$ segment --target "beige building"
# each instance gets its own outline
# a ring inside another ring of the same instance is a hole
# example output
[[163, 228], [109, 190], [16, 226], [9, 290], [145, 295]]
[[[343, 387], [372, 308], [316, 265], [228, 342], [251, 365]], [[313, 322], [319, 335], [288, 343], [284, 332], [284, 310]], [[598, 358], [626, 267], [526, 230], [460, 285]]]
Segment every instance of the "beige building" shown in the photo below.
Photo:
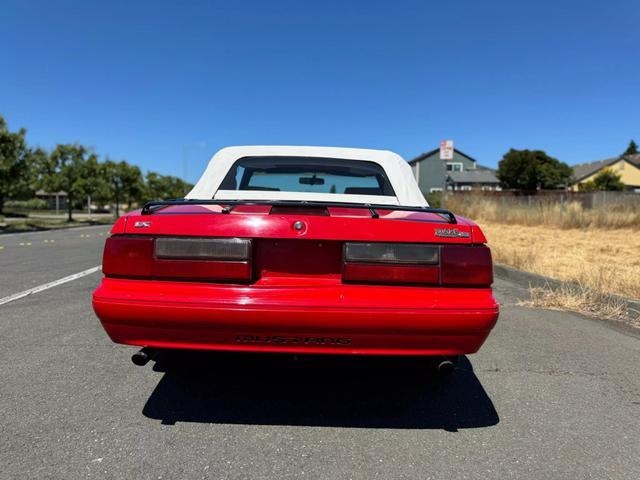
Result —
[[580, 184], [593, 180], [594, 177], [603, 170], [608, 169], [621, 176], [621, 180], [625, 186], [625, 190], [640, 192], [640, 154], [623, 156], [587, 163], [576, 165], [574, 166], [573, 183], [570, 190], [577, 191]]

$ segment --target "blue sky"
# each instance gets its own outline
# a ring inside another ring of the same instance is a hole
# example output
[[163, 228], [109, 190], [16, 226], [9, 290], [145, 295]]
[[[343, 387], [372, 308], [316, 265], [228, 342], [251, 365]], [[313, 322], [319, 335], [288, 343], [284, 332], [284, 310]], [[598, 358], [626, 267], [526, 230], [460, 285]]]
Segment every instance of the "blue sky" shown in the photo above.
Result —
[[493, 167], [508, 148], [539, 148], [571, 164], [620, 154], [632, 137], [640, 142], [640, 4], [637, 0], [597, 2], [573, 1], [429, 1], [347, 2], [343, 1], [193, 2], [47, 1], [3, 0], [0, 15], [0, 41], [4, 48], [0, 65], [0, 111], [12, 128], [27, 127], [29, 142], [49, 148], [60, 142], [80, 142], [113, 159], [124, 159], [148, 169], [196, 180], [211, 154], [223, 146], [238, 144], [299, 144], [349, 146], [392, 149], [407, 158], [436, 147], [441, 139], [453, 138], [458, 148]]

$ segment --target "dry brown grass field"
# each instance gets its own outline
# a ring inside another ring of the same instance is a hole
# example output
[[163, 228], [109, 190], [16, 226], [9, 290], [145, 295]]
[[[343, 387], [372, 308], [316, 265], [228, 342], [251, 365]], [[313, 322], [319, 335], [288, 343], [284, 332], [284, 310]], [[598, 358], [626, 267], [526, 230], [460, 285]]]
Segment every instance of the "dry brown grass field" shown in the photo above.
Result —
[[480, 221], [481, 226], [487, 237], [492, 250], [495, 261], [509, 265], [520, 269], [563, 280], [570, 280], [608, 293], [612, 293], [640, 299], [640, 231], [629, 229], [567, 229], [563, 230], [552, 227], [536, 226], [510, 225]]
[[623, 303], [606, 295], [613, 294], [640, 299], [640, 205], [592, 209], [588, 210], [575, 203], [539, 205], [529, 208], [525, 205], [494, 202], [485, 197], [466, 197], [459, 202], [454, 196], [446, 206], [454, 211], [474, 219], [485, 232], [496, 262], [557, 279], [569, 281], [577, 285], [559, 289], [532, 289], [532, 301], [537, 305], [555, 308], [563, 308], [612, 317], [625, 316]]
[[518, 201], [518, 197], [496, 197], [469, 195], [447, 196], [447, 208], [474, 219], [513, 225], [539, 226], [554, 227], [558, 229], [621, 229], [628, 228], [640, 231], [640, 194], [636, 204], [613, 204], [591, 209], [584, 209], [578, 202], [554, 203], [542, 201], [534, 201], [530, 206], [525, 202]]

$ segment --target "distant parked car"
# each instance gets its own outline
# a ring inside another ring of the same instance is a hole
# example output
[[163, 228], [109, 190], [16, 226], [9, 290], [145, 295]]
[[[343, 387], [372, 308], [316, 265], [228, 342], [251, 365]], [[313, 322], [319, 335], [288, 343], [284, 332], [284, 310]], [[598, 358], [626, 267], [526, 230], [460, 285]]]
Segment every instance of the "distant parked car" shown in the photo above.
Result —
[[442, 368], [450, 368], [457, 355], [477, 352], [498, 319], [498, 306], [492, 295], [492, 259], [485, 237], [477, 225], [446, 210], [430, 208], [417, 186], [408, 163], [393, 152], [342, 148], [256, 146], [224, 148], [213, 157], [202, 177], [185, 199], [151, 202], [119, 219], [106, 242], [103, 263], [104, 279], [93, 295], [93, 308], [113, 342], [146, 347], [133, 357], [138, 364], [145, 364], [156, 349], [166, 348], [266, 352], [431, 356], [440, 360]]

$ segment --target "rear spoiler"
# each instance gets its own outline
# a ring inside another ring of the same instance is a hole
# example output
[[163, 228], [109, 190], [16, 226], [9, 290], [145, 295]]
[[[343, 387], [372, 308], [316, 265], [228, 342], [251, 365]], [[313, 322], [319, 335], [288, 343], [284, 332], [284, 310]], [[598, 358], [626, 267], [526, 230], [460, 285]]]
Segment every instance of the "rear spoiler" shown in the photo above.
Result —
[[184, 205], [219, 205], [223, 206], [222, 214], [228, 214], [235, 206], [242, 205], [294, 206], [317, 207], [356, 208], [369, 210], [372, 218], [379, 218], [378, 210], [393, 210], [426, 213], [432, 213], [441, 216], [451, 224], [456, 224], [457, 220], [455, 216], [451, 211], [444, 209], [428, 207], [373, 204], [365, 204], [342, 202], [309, 201], [293, 200], [223, 200], [209, 199], [205, 200], [193, 199], [173, 199], [171, 200], [158, 200], [145, 203], [141, 211], [141, 215], [149, 215], [167, 206]]

